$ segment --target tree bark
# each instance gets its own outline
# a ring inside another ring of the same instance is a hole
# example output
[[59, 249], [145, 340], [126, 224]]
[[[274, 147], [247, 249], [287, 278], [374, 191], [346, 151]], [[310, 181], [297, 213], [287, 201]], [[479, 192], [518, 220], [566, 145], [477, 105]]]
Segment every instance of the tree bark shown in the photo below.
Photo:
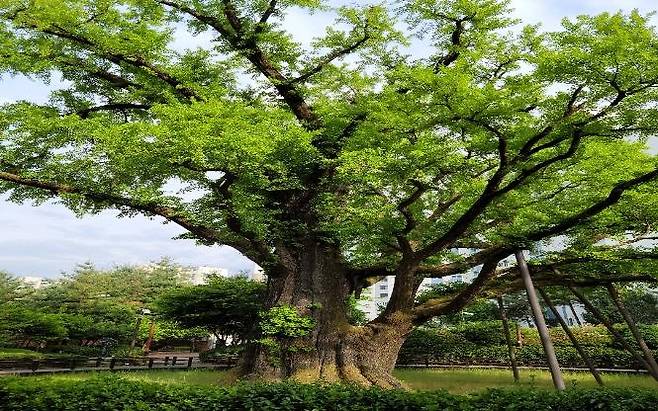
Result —
[[622, 299], [620, 297], [618, 292], [612, 283], [608, 283], [606, 287], [614, 303], [622, 315], [641, 350], [645, 359], [656, 375], [658, 375], [658, 366], [652, 352], [647, 345], [638, 328], [631, 314], [623, 303]]
[[509, 323], [504, 305], [503, 299], [500, 295], [497, 299], [499, 307], [500, 316], [502, 321], [506, 342], [510, 359], [510, 362], [515, 382], [519, 382], [520, 378], [516, 357], [515, 347], [511, 339]]
[[574, 295], [578, 298], [580, 302], [584, 304], [587, 310], [599, 320], [608, 330], [614, 337], [634, 358], [639, 363], [649, 372], [652, 377], [658, 381], [658, 373], [655, 373], [653, 369], [649, 364], [626, 340], [618, 331], [614, 329], [613, 324], [586, 298], [584, 294], [574, 287], [570, 285], [568, 287]]
[[[332, 246], [319, 242], [308, 242], [300, 249], [286, 249], [282, 247], [277, 250], [281, 264], [275, 275], [269, 277], [266, 307], [286, 305], [296, 308], [298, 314], [314, 318], [316, 325], [310, 335], [283, 343], [280, 352], [274, 352], [256, 341], [249, 344], [239, 369], [239, 375], [244, 378], [254, 378], [271, 381], [290, 379], [302, 382], [322, 381], [355, 383], [364, 386], [376, 386], [390, 388], [403, 386], [392, 374], [400, 348], [412, 327], [411, 320], [403, 316], [393, 316], [384, 323], [372, 323], [359, 327], [348, 324], [346, 300], [352, 290], [338, 250]], [[297, 347], [290, 351], [289, 346]]]
[[557, 309], [548, 295], [542, 288], [538, 288], [538, 290], [543, 299], [558, 321], [574, 347], [585, 362], [593, 376], [599, 385], [603, 386], [604, 384], [600, 375], [594, 364], [575, 337], [566, 321], [561, 317]]

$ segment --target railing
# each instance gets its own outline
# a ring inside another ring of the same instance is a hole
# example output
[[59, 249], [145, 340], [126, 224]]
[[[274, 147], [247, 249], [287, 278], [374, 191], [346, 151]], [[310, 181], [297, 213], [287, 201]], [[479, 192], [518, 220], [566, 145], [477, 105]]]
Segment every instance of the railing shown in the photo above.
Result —
[[68, 371], [75, 370], [83, 371], [96, 370], [135, 370], [139, 369], [188, 368], [196, 367], [215, 368], [230, 368], [236, 365], [235, 361], [230, 360], [206, 364], [198, 362], [198, 357], [188, 356], [166, 356], [164, 357], [138, 357], [128, 358], [106, 357], [59, 359], [25, 360], [0, 360], [0, 371], [12, 372], [12, 371], [24, 373], [29, 372], [54, 372], [66, 370]]

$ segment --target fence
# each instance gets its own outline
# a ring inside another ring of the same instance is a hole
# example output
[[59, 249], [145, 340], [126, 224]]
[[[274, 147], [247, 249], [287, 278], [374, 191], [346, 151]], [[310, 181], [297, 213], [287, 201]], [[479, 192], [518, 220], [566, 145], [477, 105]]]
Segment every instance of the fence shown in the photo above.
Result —
[[81, 371], [98, 370], [127, 370], [150, 369], [169, 369], [174, 368], [179, 369], [196, 367], [213, 368], [230, 368], [236, 365], [235, 361], [229, 360], [207, 364], [200, 363], [196, 357], [169, 356], [159, 358], [153, 357], [142, 357], [124, 358], [108, 357], [86, 358], [54, 359], [30, 360], [0, 360], [0, 370], [9, 373], [15, 372], [25, 373], [30, 371], [34, 373], [41, 372], [54, 372], [66, 370], [77, 370]]

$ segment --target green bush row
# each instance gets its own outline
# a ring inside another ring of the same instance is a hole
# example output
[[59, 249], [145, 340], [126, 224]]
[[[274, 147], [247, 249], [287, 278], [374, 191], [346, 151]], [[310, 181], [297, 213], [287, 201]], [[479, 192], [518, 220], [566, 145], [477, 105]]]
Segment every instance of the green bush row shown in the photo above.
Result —
[[257, 384], [213, 388], [203, 387], [163, 385], [132, 381], [115, 376], [103, 376], [84, 381], [62, 380], [40, 380], [38, 384], [29, 384], [23, 379], [0, 379], [0, 410], [29, 411], [86, 410], [254, 410], [262, 411], [279, 410], [348, 410], [352, 411], [381, 410], [524, 410], [532, 409], [543, 410], [651, 410], [658, 404], [658, 391], [642, 389], [571, 389], [561, 393], [543, 390], [489, 390], [476, 395], [453, 395], [444, 391], [424, 392], [410, 392], [398, 390], [363, 389], [347, 386], [329, 386], [286, 384], [261, 385]]
[[[400, 352], [397, 364], [421, 364], [427, 362], [447, 364], [506, 364], [510, 361], [501, 323], [497, 321], [489, 322], [463, 323], [455, 326], [439, 328], [418, 328], [409, 335]], [[571, 328], [577, 339], [596, 364], [602, 367], [638, 367], [632, 355], [621, 348], [619, 343], [612, 338], [603, 326], [585, 326]], [[523, 344], [515, 349], [517, 357], [521, 365], [545, 365], [545, 356], [536, 329], [524, 327], [521, 331]], [[550, 332], [560, 363], [565, 366], [581, 367], [585, 364], [562, 330], [558, 328], [552, 328]], [[641, 330], [648, 345], [654, 350], [658, 349], [658, 327], [642, 325]], [[618, 329], [633, 346], [634, 341], [627, 328], [619, 325]], [[513, 331], [512, 341], [516, 342], [517, 336]]]

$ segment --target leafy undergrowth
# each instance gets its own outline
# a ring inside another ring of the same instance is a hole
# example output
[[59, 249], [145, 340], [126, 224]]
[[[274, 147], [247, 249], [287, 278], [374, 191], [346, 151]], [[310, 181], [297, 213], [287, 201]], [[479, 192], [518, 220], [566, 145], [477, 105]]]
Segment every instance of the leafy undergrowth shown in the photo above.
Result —
[[[478, 369], [397, 369], [394, 374], [413, 390], [423, 391], [444, 390], [456, 394], [476, 393], [491, 388], [511, 389], [516, 388], [539, 389], [553, 389], [550, 372], [538, 370], [521, 370], [521, 382], [514, 383], [511, 372], [506, 370]], [[224, 386], [231, 384], [232, 379], [228, 372], [212, 370], [154, 370], [148, 371], [116, 372], [116, 374], [127, 380], [139, 382], [151, 382], [170, 385]], [[658, 383], [646, 375], [616, 374], [602, 374], [607, 387], [616, 388], [637, 388], [658, 389]], [[569, 388], [597, 388], [596, 383], [590, 374], [582, 372], [565, 372], [564, 377], [565, 382]], [[94, 373], [84, 373], [57, 374], [49, 376], [29, 376], [24, 378], [48, 381], [85, 381], [99, 375], [108, 375], [108, 372]]]
[[87, 379], [63, 378], [0, 378], [0, 410], [101, 410], [256, 410], [260, 411], [281, 410], [343, 410], [347, 411], [384, 410], [562, 410], [653, 410], [658, 402], [658, 390], [633, 388], [571, 388], [564, 392], [523, 388], [505, 389], [490, 389], [476, 394], [464, 395], [453, 394], [446, 391], [415, 391], [364, 389], [351, 386], [330, 385], [272, 384], [242, 384], [210, 387], [192, 384], [163, 384], [133, 380], [123, 375], [96, 375]]

